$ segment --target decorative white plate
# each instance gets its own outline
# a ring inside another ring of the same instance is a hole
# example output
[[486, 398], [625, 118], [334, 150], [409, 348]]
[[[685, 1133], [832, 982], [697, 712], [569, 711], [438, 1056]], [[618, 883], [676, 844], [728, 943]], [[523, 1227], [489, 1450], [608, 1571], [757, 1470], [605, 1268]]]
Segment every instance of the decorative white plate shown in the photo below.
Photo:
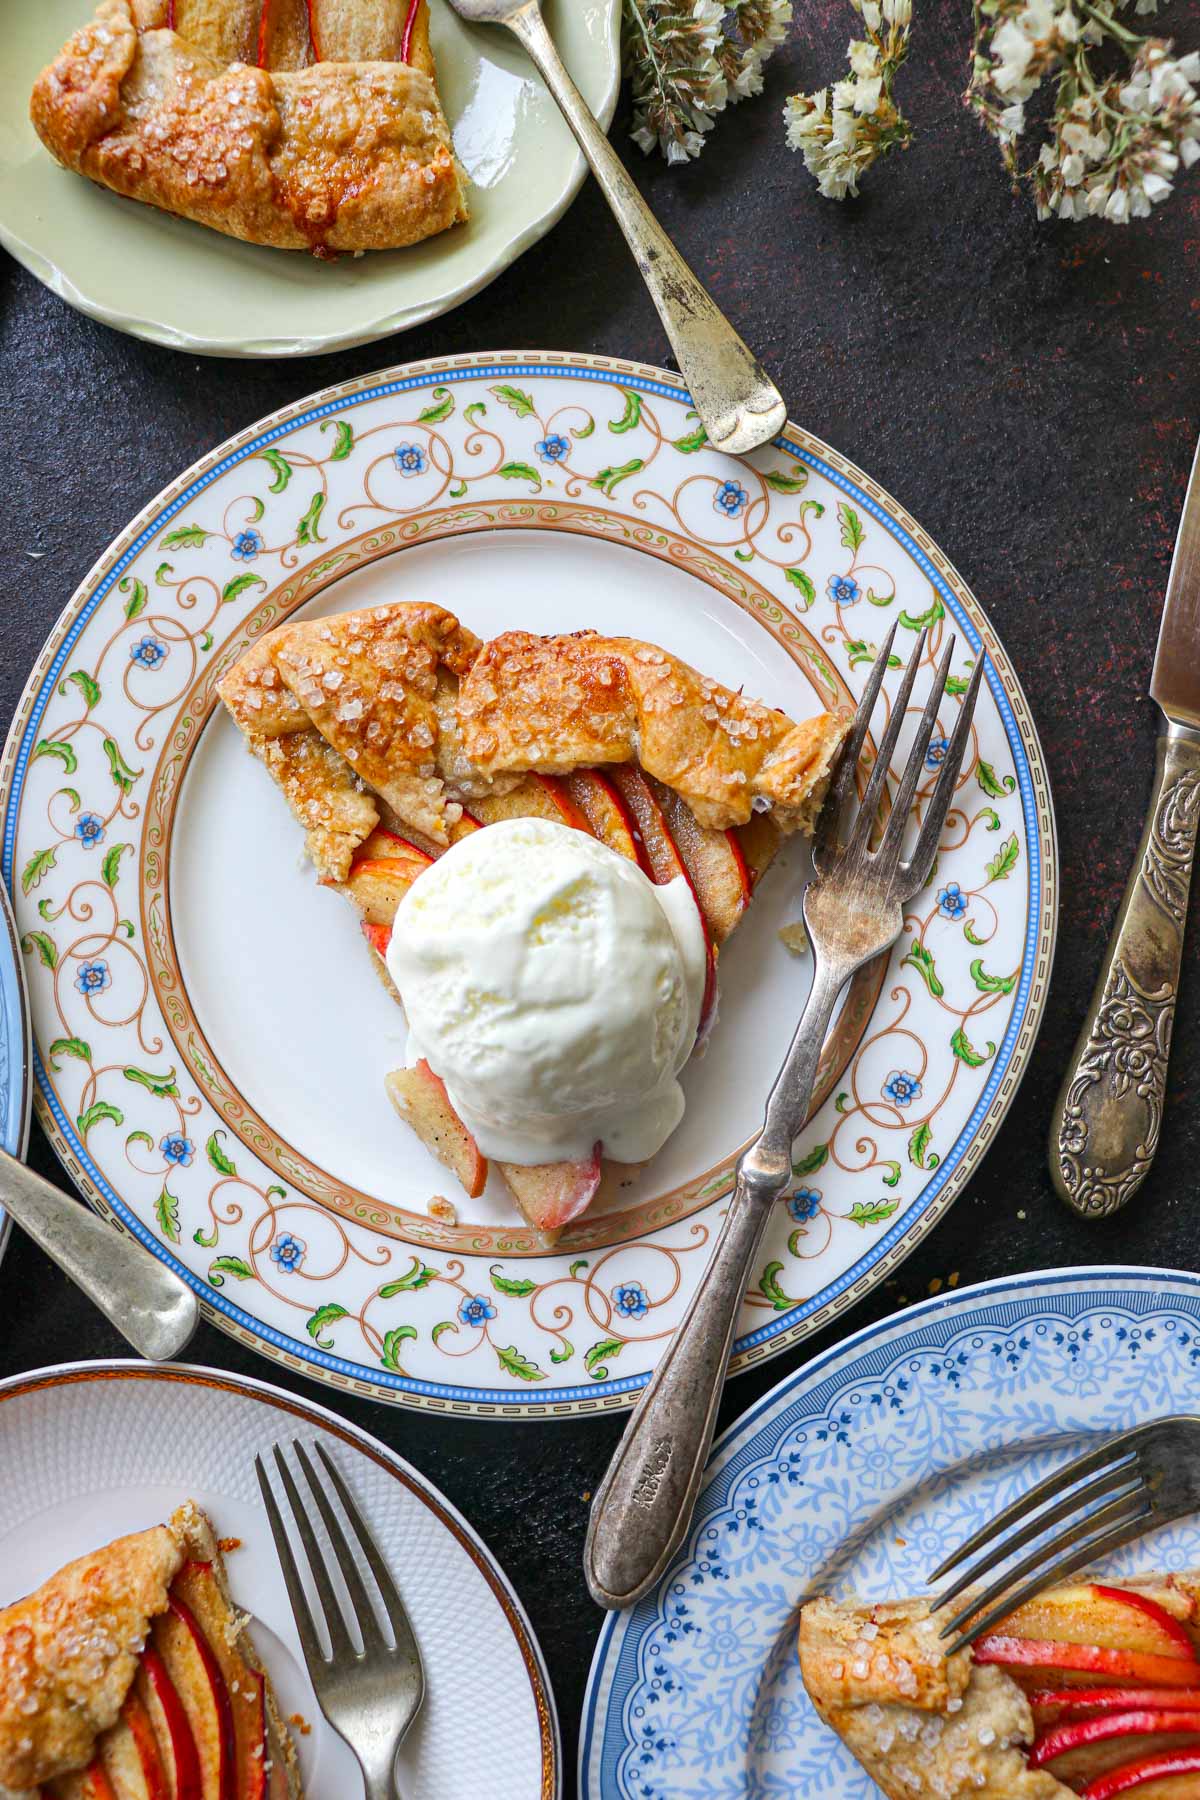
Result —
[[[0, 1147], [16, 1158], [24, 1158], [28, 1142], [32, 1088], [29, 1048], [28, 1007], [18, 945], [18, 936], [7, 892], [0, 886]], [[11, 1222], [0, 1208], [0, 1260], [6, 1248]]]
[[[417, 246], [331, 261], [246, 244], [114, 194], [61, 169], [41, 144], [28, 119], [29, 95], [38, 72], [94, 10], [93, 0], [9, 0], [4, 9], [5, 52], [0, 71], [0, 243], [63, 300], [112, 327], [185, 352], [260, 357], [325, 353], [378, 339], [444, 313], [485, 287], [559, 220], [582, 185], [586, 167], [559, 112], [525, 54], [505, 30], [464, 24], [445, 0], [432, 0], [431, 31], [440, 91], [457, 154], [469, 177], [470, 221]], [[574, 79], [605, 128], [613, 115], [620, 83], [619, 0], [549, 0], [546, 19]]]
[[722, 962], [722, 1014], [707, 1054], [687, 1070], [688, 1118], [662, 1154], [629, 1185], [611, 1187], [550, 1254], [521, 1222], [498, 1180], [449, 1227], [428, 1216], [429, 1199], [453, 1184], [390, 1112], [381, 1080], [403, 1057], [404, 1021], [373, 974], [351, 912], [301, 864], [301, 832], [215, 699], [215, 682], [256, 633], [284, 618], [410, 595], [438, 599], [485, 637], [515, 625], [548, 632], [597, 625], [657, 641], [725, 680], [801, 715], [855, 694], [885, 626], [899, 618], [901, 648], [927, 619], [935, 656], [953, 620], [959, 686], [982, 639], [991, 668], [931, 890], [914, 903], [886, 972], [860, 977], [829, 1037], [817, 1114], [798, 1149], [796, 1190], [769, 1235], [743, 1316], [735, 1367], [773, 1353], [836, 1315], [895, 1265], [941, 1215], [981, 1156], [1015, 1090], [1044, 1002], [1055, 918], [1055, 842], [1044, 766], [1018, 684], [980, 609], [920, 529], [869, 480], [798, 429], [744, 463], [708, 451], [678, 381], [637, 365], [528, 353], [466, 358], [391, 371], [306, 400], [221, 447], [154, 501], [95, 565], [54, 630], [18, 710], [3, 762], [4, 858], [29, 964], [40, 1117], [73, 1176], [93, 1200], [187, 1274], [218, 1321], [271, 1354], [374, 1395], [433, 1407], [544, 1415], [630, 1403], [686, 1305], [714, 1234], [739, 1148], [753, 1132], [810, 980], [808, 961], [784, 950], [776, 930], [796, 915], [808, 852], [797, 844], [768, 876]]
[[419, 1472], [372, 1438], [323, 1409], [270, 1386], [197, 1367], [111, 1362], [64, 1365], [0, 1382], [0, 1605], [29, 1591], [63, 1564], [112, 1538], [162, 1521], [187, 1497], [203, 1505], [219, 1534], [242, 1540], [228, 1562], [235, 1598], [254, 1618], [254, 1632], [277, 1687], [284, 1717], [299, 1713], [312, 1729], [296, 1739], [307, 1791], [316, 1800], [346, 1800], [362, 1791], [362, 1777], [350, 1751], [325, 1722], [312, 1691], [257, 1484], [253, 1457], [277, 1442], [322, 1442], [341, 1469], [395, 1577], [420, 1646], [426, 1680], [426, 1701], [402, 1744], [398, 1765], [398, 1792], [428, 1800], [559, 1800], [562, 1774], [557, 1721], [547, 1672], [527, 1618], [502, 1571], [469, 1525]]
[[[1200, 1277], [1168, 1271], [1104, 1268], [1042, 1273], [991, 1282], [930, 1301], [867, 1329], [789, 1376], [728, 1430], [714, 1448], [689, 1541], [658, 1590], [630, 1612], [609, 1617], [595, 1651], [579, 1747], [582, 1800], [878, 1800], [878, 1789], [812, 1710], [795, 1661], [798, 1608], [813, 1593], [859, 1594], [874, 1600], [920, 1593], [945, 1554], [1033, 1484], [1086, 1448], [1089, 1439], [1193, 1407], [1200, 1356]], [[1200, 1521], [1193, 1518], [1154, 1534], [1102, 1565], [1115, 1573], [1195, 1567], [1200, 1560]]]

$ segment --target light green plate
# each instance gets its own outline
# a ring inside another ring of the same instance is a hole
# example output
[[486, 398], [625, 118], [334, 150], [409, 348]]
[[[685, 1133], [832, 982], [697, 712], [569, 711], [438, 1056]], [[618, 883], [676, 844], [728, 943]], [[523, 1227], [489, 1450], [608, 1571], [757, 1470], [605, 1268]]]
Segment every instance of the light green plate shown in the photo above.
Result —
[[[441, 93], [459, 157], [470, 176], [471, 221], [415, 247], [325, 263], [301, 253], [256, 248], [109, 193], [57, 167], [28, 123], [28, 97], [37, 74], [92, 9], [89, 0], [6, 0], [6, 55], [0, 63], [0, 243], [66, 302], [115, 328], [187, 352], [253, 357], [315, 354], [369, 342], [437, 316], [479, 291], [558, 221], [582, 184], [585, 166], [556, 108], [519, 46], [502, 30], [467, 27], [442, 0], [432, 0], [432, 33]], [[546, 17], [570, 71], [604, 126], [612, 119], [620, 79], [618, 0], [549, 0]]]

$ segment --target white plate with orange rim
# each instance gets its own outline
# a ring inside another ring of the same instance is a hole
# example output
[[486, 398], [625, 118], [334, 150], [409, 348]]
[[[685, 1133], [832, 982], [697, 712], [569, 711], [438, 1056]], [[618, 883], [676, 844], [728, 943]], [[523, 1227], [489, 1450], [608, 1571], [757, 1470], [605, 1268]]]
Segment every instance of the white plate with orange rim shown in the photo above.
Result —
[[[39, 72], [95, 10], [95, 0], [18, 0], [5, 8], [5, 54], [0, 67], [0, 243], [61, 299], [109, 326], [187, 353], [253, 357], [307, 356], [370, 342], [440, 315], [477, 293], [551, 229], [574, 199], [587, 171], [568, 129], [530, 61], [507, 31], [465, 24], [443, 0], [434, 0], [430, 28], [441, 96], [459, 160], [467, 173], [470, 221], [415, 246], [329, 261], [244, 243], [109, 192], [59, 167], [39, 140], [28, 118], [30, 91]], [[621, 79], [618, 0], [549, 0], [546, 20], [573, 78], [605, 128], [613, 116]]]
[[[282, 619], [403, 597], [436, 597], [485, 638], [512, 626], [552, 632], [598, 625], [656, 642], [799, 717], [857, 694], [881, 632], [897, 620], [903, 645], [927, 622], [932, 656], [955, 629], [954, 683], [960, 691], [981, 643], [990, 660], [969, 754], [929, 891], [914, 902], [888, 966], [858, 979], [829, 1035], [815, 1113], [797, 1150], [795, 1186], [769, 1233], [741, 1321], [734, 1368], [771, 1355], [827, 1322], [894, 1268], [944, 1212], [989, 1144], [1023, 1071], [1044, 1003], [1054, 936], [1058, 863], [1045, 766], [1018, 682], [980, 607], [921, 529], [867, 477], [797, 428], [743, 462], [710, 451], [677, 377], [592, 356], [525, 353], [436, 361], [367, 377], [300, 402], [212, 452], [148, 506], [89, 573], [50, 637], [13, 721], [3, 765], [4, 860], [28, 962], [39, 1119], [87, 1196], [187, 1276], [215, 1320], [268, 1355], [379, 1399], [498, 1416], [550, 1416], [631, 1404], [687, 1303], [718, 1225], [739, 1148], [753, 1132], [810, 981], [808, 962], [781, 944], [809, 864], [802, 844], [779, 858], [722, 958], [722, 1013], [706, 1054], [686, 1070], [686, 1121], [652, 1165], [603, 1196], [548, 1252], [495, 1183], [447, 1225], [427, 1211], [450, 1180], [391, 1115], [381, 1078], [403, 1058], [404, 1022], [370, 969], [352, 916], [301, 864], [298, 828], [216, 700], [215, 682], [254, 634]], [[929, 788], [957, 700], [950, 700], [931, 749]]]
[[324, 1721], [313, 1693], [257, 1484], [253, 1459], [277, 1443], [320, 1443], [337, 1463], [392, 1571], [421, 1649], [426, 1699], [399, 1751], [397, 1792], [427, 1800], [471, 1800], [483, 1792], [500, 1800], [559, 1800], [562, 1784], [558, 1726], [549, 1679], [529, 1622], [503, 1572], [470, 1526], [421, 1474], [373, 1438], [318, 1406], [263, 1383], [192, 1365], [154, 1367], [133, 1361], [83, 1363], [36, 1370], [0, 1383], [0, 1606], [28, 1592], [68, 1561], [124, 1534], [162, 1522], [187, 1498], [203, 1506], [220, 1537], [238, 1540], [227, 1563], [235, 1602], [252, 1616], [252, 1632], [276, 1687], [284, 1718], [298, 1717], [309, 1729], [294, 1736], [307, 1793], [320, 1800], [361, 1793], [362, 1776], [349, 1749]]

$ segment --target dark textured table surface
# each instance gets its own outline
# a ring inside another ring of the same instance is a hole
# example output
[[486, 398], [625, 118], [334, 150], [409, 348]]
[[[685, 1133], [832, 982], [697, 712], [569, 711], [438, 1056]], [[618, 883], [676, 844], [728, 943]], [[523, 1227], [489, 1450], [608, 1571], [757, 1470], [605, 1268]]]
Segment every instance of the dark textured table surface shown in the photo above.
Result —
[[[1023, 681], [1045, 746], [1055, 795], [1064, 880], [1055, 976], [1042, 1033], [1019, 1095], [979, 1176], [898, 1277], [810, 1347], [818, 1348], [955, 1276], [963, 1284], [1014, 1271], [1109, 1261], [1200, 1268], [1195, 1199], [1200, 1146], [1200, 933], [1195, 932], [1177, 1021], [1167, 1117], [1156, 1169], [1134, 1207], [1107, 1226], [1079, 1223], [1053, 1198], [1043, 1154], [1048, 1118], [1140, 831], [1151, 768], [1155, 713], [1145, 693], [1169, 559], [1200, 414], [1200, 169], [1148, 224], [1038, 226], [1028, 201], [1010, 196], [993, 151], [958, 104], [967, 53], [965, 9], [940, 1], [919, 9], [916, 50], [902, 90], [920, 133], [913, 151], [871, 176], [858, 203], [823, 202], [782, 140], [782, 97], [835, 75], [852, 23], [851, 9], [821, 0], [771, 66], [766, 95], [725, 117], [699, 164], [674, 172], [630, 149], [621, 117], [614, 135], [667, 228], [778, 380], [795, 419], [865, 467], [934, 534], [991, 614]], [[0, 264], [3, 483], [1, 712], [6, 725], [37, 650], [90, 563], [154, 493], [216, 442], [309, 390], [401, 360], [474, 349], [571, 348], [666, 361], [667, 342], [595, 188], [588, 185], [558, 228], [472, 303], [420, 330], [350, 353], [292, 364], [197, 361], [117, 335], [71, 311], [9, 260]], [[479, 1528], [516, 1584], [544, 1648], [561, 1713], [567, 1795], [573, 1794], [577, 1719], [600, 1615], [586, 1596], [580, 1568], [587, 1504], [621, 1428], [619, 1415], [547, 1424], [478, 1424], [343, 1402], [332, 1403], [414, 1461]], [[3, 1264], [0, 1376], [71, 1358], [122, 1354], [122, 1343], [19, 1235]], [[292, 1379], [206, 1326], [193, 1359], [282, 1381]], [[727, 1423], [810, 1352], [802, 1347], [737, 1379], [725, 1397]], [[1175, 26], [1185, 48], [1200, 42], [1200, 8], [1175, 0]], [[35, 1127], [30, 1161], [50, 1175], [57, 1167]]]

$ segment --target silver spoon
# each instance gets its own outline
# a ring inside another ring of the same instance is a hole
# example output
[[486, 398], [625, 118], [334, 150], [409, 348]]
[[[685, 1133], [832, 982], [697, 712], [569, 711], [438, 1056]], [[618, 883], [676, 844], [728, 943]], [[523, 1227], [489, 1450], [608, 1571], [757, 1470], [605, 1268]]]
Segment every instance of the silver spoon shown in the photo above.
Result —
[[150, 1361], [166, 1361], [179, 1355], [194, 1335], [199, 1319], [198, 1301], [188, 1286], [149, 1252], [4, 1151], [0, 1150], [0, 1205], [95, 1304], [137, 1352]]
[[[178, 1357], [193, 1336], [200, 1318], [197, 1299], [186, 1283], [139, 1244], [123, 1235], [71, 1197], [0, 1148], [0, 1206], [84, 1292], [139, 1354], [153, 1362]], [[0, 1031], [8, 1038], [3, 1046], [11, 1057], [21, 1056], [24, 1075], [23, 1118], [17, 1142], [24, 1145], [28, 1122], [30, 1021], [15, 925], [7, 892], [0, 882], [0, 956], [9, 956], [16, 988], [8, 1007], [0, 1006]]]
[[786, 425], [786, 407], [778, 389], [696, 277], [643, 200], [568, 73], [545, 26], [537, 0], [449, 0], [453, 8], [465, 21], [506, 25], [524, 46], [568, 123], [623, 232], [671, 342], [681, 372], [711, 444], [720, 451], [739, 456], [771, 441]]

